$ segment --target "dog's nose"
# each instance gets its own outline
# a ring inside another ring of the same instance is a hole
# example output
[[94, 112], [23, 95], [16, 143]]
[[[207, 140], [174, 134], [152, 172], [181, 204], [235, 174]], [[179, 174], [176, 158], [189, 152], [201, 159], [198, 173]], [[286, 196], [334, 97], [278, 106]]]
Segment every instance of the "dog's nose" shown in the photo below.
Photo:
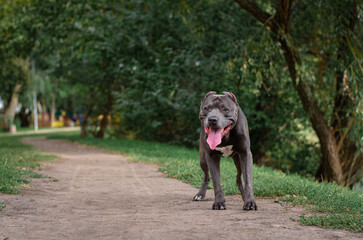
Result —
[[210, 126], [216, 126], [218, 121], [218, 117], [214, 116], [212, 116], [208, 118], [208, 122]]

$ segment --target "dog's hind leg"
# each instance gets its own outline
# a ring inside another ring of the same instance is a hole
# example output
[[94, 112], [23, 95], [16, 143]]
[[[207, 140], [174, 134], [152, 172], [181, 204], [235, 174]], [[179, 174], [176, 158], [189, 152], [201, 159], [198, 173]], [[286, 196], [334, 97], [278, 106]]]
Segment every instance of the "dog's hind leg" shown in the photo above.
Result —
[[243, 201], [244, 199], [245, 201], [244, 197], [244, 193], [243, 195], [244, 189], [244, 182], [242, 178], [243, 178], [241, 169], [240, 158], [238, 154], [237, 154], [232, 157], [237, 170], [236, 181], [238, 187], [241, 193]]
[[204, 199], [206, 194], [206, 191], [208, 187], [210, 180], [209, 175], [209, 171], [208, 167], [204, 154], [201, 153], [200, 160], [200, 164], [202, 171], [203, 169], [204, 176], [202, 184], [200, 189], [198, 193], [194, 196], [193, 201], [200, 201]]

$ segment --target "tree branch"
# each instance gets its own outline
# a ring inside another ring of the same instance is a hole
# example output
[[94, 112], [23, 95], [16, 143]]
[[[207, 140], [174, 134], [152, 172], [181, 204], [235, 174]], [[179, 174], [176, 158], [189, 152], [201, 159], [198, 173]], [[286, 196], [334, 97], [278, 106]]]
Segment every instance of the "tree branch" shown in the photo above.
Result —
[[289, 24], [291, 13], [291, 9], [293, 0], [279, 0], [277, 5], [276, 8], [276, 19], [279, 26], [283, 31], [284, 33], [288, 33], [289, 31], [288, 26], [289, 28]]
[[267, 13], [260, 8], [259, 7], [253, 0], [253, 2], [246, 0], [235, 0], [240, 6], [251, 14], [258, 20], [265, 25], [271, 27], [272, 29], [273, 25], [271, 19], [272, 21], [273, 16]]

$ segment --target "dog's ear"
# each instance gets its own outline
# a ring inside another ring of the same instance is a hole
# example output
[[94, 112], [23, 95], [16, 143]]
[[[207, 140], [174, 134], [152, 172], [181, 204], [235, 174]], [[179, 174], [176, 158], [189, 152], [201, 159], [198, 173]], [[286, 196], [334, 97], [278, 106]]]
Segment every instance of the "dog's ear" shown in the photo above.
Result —
[[215, 91], [212, 91], [208, 92], [205, 96], [203, 100], [207, 98], [208, 96], [212, 94], [216, 94], [216, 92]]
[[237, 104], [238, 104], [237, 101], [237, 100], [234, 94], [229, 92], [223, 92], [224, 94], [228, 96]]

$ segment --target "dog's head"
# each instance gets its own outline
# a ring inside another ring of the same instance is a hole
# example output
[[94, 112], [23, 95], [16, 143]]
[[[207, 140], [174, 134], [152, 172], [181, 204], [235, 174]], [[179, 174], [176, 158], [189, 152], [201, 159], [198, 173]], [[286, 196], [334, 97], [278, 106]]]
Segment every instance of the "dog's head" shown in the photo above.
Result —
[[208, 92], [202, 101], [201, 105], [199, 118], [206, 134], [208, 135], [207, 142], [210, 148], [210, 149], [214, 150], [222, 141], [222, 137], [227, 135], [229, 132], [235, 125], [238, 118], [238, 104], [236, 98], [232, 93], [228, 92], [223, 92], [223, 94], [216, 94], [216, 92]]

